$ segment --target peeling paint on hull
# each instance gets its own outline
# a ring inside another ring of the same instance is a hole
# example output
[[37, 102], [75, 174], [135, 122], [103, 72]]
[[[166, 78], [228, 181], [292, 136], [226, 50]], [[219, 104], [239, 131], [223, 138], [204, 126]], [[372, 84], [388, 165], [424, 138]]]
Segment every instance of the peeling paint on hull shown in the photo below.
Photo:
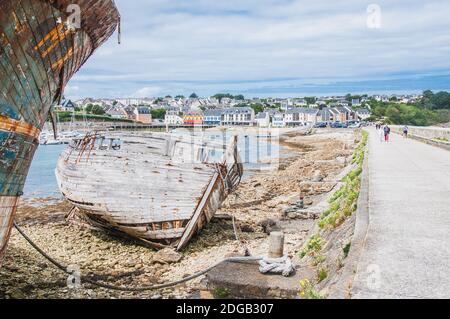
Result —
[[[38, 145], [38, 136], [47, 118], [51, 107], [60, 100], [67, 83], [98, 47], [110, 37], [116, 28], [119, 20], [119, 14], [112, 0], [0, 0], [0, 261], [5, 252], [16, 208], [17, 199], [21, 196], [30, 165]], [[81, 28], [71, 28], [68, 23], [68, 5], [78, 4], [80, 8]]]

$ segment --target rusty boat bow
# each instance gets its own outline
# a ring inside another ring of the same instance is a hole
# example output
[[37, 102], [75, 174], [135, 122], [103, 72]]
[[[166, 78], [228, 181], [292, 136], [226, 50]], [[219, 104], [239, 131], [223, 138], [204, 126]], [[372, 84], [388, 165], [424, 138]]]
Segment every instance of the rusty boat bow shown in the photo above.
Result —
[[93, 53], [100, 46], [113, 34], [121, 18], [113, 0], [0, 0], [0, 262], [5, 252], [18, 202], [23, 190], [26, 178], [35, 152], [38, 146], [38, 138], [52, 106], [60, 101], [66, 84]]

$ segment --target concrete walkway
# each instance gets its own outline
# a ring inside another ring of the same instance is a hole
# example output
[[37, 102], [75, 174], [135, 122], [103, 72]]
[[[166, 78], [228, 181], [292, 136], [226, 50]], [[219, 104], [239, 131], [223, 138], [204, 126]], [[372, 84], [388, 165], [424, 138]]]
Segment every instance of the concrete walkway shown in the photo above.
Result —
[[357, 270], [352, 292], [354, 298], [450, 298], [450, 152], [412, 140], [407, 140], [393, 133], [391, 143], [381, 143], [375, 130], [370, 128], [369, 157], [369, 216], [370, 220], [366, 239]]

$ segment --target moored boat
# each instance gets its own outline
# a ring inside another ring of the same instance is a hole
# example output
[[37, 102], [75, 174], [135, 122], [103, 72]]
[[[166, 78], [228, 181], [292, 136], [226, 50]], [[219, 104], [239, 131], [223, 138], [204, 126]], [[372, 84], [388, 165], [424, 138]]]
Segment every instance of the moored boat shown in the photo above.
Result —
[[233, 137], [227, 146], [189, 136], [160, 133], [108, 133], [108, 135], [92, 134], [82, 139], [75, 140], [59, 158], [56, 170], [58, 185], [64, 197], [78, 209], [70, 216], [76, 220], [107, 231], [140, 239], [155, 247], [174, 246], [179, 250], [185, 247], [193, 235], [199, 232], [212, 218], [224, 200], [240, 183], [243, 173], [243, 168], [238, 154], [237, 137]]
[[39, 142], [39, 135], [48, 116], [51, 107], [60, 101], [66, 85], [70, 79], [95, 51], [101, 45], [112, 35], [119, 22], [119, 13], [113, 0], [0, 0], [0, 181], [0, 263], [5, 251], [11, 230], [18, 201], [21, 196], [30, 165]]

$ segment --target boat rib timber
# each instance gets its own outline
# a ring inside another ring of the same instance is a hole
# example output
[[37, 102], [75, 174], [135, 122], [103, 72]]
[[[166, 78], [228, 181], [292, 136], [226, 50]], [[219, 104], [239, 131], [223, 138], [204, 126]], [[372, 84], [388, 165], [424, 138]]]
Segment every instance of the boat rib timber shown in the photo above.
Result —
[[56, 170], [57, 181], [63, 196], [77, 208], [73, 218], [101, 229], [143, 240], [158, 248], [170, 245], [180, 250], [186, 246], [192, 237], [202, 229], [212, 218], [224, 200], [240, 183], [243, 171], [237, 148], [237, 137], [233, 137], [228, 146], [211, 142], [204, 142], [190, 136], [178, 136], [162, 133], [115, 133], [107, 135], [91, 134], [82, 139], [74, 140], [59, 158]]
[[[0, 0], [0, 263], [6, 250], [18, 201], [22, 193], [30, 165], [39, 143], [38, 139], [51, 107], [60, 101], [66, 85], [70, 79], [95, 51], [100, 46], [112, 35], [119, 22], [119, 13], [113, 0]], [[76, 8], [80, 8], [79, 26], [75, 23], [77, 19], [71, 10]]]

